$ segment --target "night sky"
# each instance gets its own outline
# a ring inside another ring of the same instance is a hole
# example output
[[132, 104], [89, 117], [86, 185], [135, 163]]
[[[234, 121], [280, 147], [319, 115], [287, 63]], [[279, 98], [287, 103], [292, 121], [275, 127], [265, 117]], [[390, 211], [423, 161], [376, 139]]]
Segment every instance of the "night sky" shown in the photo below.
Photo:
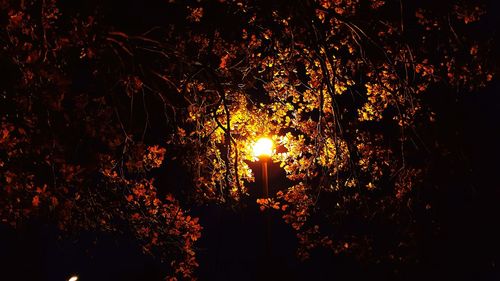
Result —
[[[499, 229], [500, 201], [500, 148], [500, 80], [495, 78], [488, 86], [473, 94], [445, 92], [431, 104], [439, 116], [435, 136], [450, 151], [448, 155], [434, 155], [432, 173], [428, 176], [435, 184], [436, 191], [432, 194], [434, 212], [431, 220], [439, 223], [438, 235], [424, 234], [429, 225], [421, 225], [423, 234], [416, 263], [403, 266], [359, 260], [347, 254], [336, 255], [328, 250], [314, 250], [309, 260], [301, 263], [295, 256], [297, 244], [294, 232], [274, 211], [264, 216], [255, 201], [260, 194], [260, 180], [249, 185], [250, 197], [243, 201], [248, 207], [236, 210], [214, 204], [199, 206], [184, 206], [199, 218], [203, 229], [201, 240], [196, 244], [199, 267], [197, 274], [200, 280], [462, 280], [500, 280], [500, 233]], [[129, 234], [109, 234], [97, 232], [61, 233], [55, 225], [33, 220], [13, 229], [0, 223], [0, 280], [66, 280], [73, 275], [78, 275], [80, 281], [97, 280], [162, 280], [166, 274], [164, 267], [157, 259], [142, 253], [139, 243]], [[139, 3], [118, 5], [116, 1], [110, 1], [106, 9], [117, 8], [106, 20], [119, 23], [129, 30], [139, 29], [161, 20], [161, 12], [155, 5]], [[158, 173], [157, 186], [167, 185], [171, 188], [180, 187], [190, 181], [189, 177], [175, 162], [164, 164]], [[483, 36], [492, 38], [495, 46], [499, 46], [499, 34], [491, 32], [499, 27], [500, 1], [491, 0]], [[277, 163], [270, 166], [270, 184], [272, 194], [286, 184], [285, 175]], [[261, 175], [257, 163], [249, 163], [258, 180]], [[498, 47], [493, 58], [498, 66]], [[145, 14], [152, 15], [148, 20]]]

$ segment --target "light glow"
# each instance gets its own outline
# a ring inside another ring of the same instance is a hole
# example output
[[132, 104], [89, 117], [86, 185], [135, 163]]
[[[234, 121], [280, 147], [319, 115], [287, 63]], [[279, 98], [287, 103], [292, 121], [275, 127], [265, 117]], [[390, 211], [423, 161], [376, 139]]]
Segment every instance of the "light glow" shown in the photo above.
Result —
[[78, 280], [78, 276], [73, 276], [69, 278], [68, 281], [77, 281]]
[[269, 157], [272, 155], [273, 145], [273, 141], [268, 138], [264, 137], [262, 138], [261, 138], [254, 144], [253, 149], [253, 153], [255, 157]]

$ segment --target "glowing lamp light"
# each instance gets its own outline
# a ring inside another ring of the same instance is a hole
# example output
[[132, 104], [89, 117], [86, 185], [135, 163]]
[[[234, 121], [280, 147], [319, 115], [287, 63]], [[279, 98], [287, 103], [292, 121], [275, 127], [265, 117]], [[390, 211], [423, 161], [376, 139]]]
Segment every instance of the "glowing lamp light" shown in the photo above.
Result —
[[264, 138], [261, 138], [254, 144], [253, 149], [253, 153], [255, 157], [259, 158], [266, 157], [270, 157], [272, 154], [273, 145], [273, 141], [271, 139], [263, 137]]
[[68, 281], [77, 281], [78, 280], [78, 276], [73, 276], [69, 278]]

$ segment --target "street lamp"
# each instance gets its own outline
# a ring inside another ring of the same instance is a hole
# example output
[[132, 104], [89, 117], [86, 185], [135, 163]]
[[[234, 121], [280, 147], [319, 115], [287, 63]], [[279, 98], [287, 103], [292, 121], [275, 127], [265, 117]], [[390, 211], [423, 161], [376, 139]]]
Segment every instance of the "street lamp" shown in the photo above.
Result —
[[[259, 159], [262, 165], [263, 198], [269, 198], [268, 177], [268, 162], [272, 156], [273, 150], [273, 142], [270, 138], [262, 137], [254, 144], [253, 149], [253, 153], [255, 157]], [[270, 258], [271, 248], [271, 232], [270, 213], [266, 211], [265, 235], [265, 257], [264, 261], [265, 271], [269, 269], [270, 264], [268, 259]]]
[[253, 149], [254, 156], [260, 160], [262, 164], [262, 176], [264, 197], [266, 198], [270, 197], [268, 195], [269, 192], [268, 187], [268, 169], [267, 164], [272, 155], [273, 149], [273, 141], [266, 137], [262, 137], [254, 144]]

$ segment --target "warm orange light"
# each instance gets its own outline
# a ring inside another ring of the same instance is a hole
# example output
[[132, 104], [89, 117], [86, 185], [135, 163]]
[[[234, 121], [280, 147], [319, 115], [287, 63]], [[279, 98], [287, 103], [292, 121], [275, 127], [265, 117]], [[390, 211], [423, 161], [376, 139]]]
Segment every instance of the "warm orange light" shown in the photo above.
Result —
[[255, 157], [269, 157], [272, 155], [273, 145], [273, 141], [268, 138], [264, 137], [262, 138], [261, 138], [254, 144], [253, 149], [253, 153]]
[[78, 280], [78, 276], [72, 276], [72, 277], [67, 280], [69, 281], [77, 281]]

